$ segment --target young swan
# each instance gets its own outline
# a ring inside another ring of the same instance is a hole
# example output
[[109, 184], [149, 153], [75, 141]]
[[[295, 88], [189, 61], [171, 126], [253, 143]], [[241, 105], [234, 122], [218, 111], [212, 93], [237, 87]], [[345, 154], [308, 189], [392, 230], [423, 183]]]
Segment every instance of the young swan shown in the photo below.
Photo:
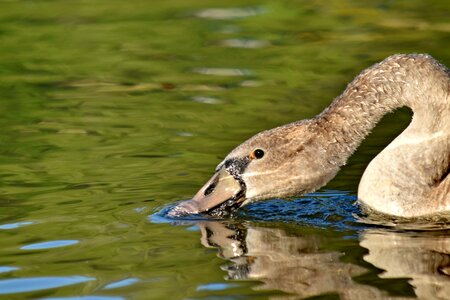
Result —
[[311, 192], [321, 187], [331, 180], [377, 123], [386, 113], [403, 106], [409, 106], [414, 112], [412, 121], [404, 131], [370, 162], [362, 177], [358, 191], [358, 201], [370, 210], [384, 214], [402, 217], [418, 217], [450, 213], [450, 70], [426, 54], [393, 55], [362, 72], [347, 87], [322, 113], [312, 119], [296, 122], [259, 133], [234, 149], [218, 166], [214, 175], [191, 200], [182, 202], [170, 211], [170, 216], [176, 216], [206, 212], [215, 215], [221, 215], [253, 201], [276, 197], [289, 197]]

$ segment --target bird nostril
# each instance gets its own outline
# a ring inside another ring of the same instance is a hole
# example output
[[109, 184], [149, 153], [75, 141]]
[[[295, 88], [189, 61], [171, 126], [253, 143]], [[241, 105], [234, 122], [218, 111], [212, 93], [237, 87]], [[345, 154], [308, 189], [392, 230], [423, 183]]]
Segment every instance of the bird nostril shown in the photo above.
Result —
[[217, 183], [215, 180], [214, 182], [213, 182], [206, 188], [204, 192], [204, 196], [208, 196], [210, 194], [215, 190]]

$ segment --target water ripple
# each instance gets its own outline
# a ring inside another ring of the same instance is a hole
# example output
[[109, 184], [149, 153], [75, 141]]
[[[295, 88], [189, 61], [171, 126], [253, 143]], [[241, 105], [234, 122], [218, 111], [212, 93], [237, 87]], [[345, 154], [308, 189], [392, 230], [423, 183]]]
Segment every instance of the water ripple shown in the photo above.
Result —
[[131, 285], [136, 283], [140, 281], [140, 279], [136, 278], [127, 278], [129, 279], [124, 279], [119, 281], [113, 282], [105, 286], [103, 289], [112, 289], [119, 288]]
[[256, 221], [268, 221], [294, 223], [326, 228], [332, 227], [339, 230], [355, 230], [365, 228], [365, 225], [359, 223], [356, 216], [361, 213], [359, 207], [355, 205], [356, 197], [354, 194], [342, 191], [322, 190], [322, 191], [306, 195], [300, 198], [289, 200], [281, 200], [277, 199], [255, 202], [244, 207], [240, 213], [242, 217]]
[[225, 76], [248, 76], [253, 75], [251, 71], [246, 69], [230, 68], [213, 68], [204, 67], [200, 68], [197, 68], [193, 69], [193, 72], [206, 75]]
[[39, 299], [41, 300], [122, 300], [126, 299], [124, 297], [116, 296], [91, 296], [87, 295], [89, 296], [85, 296], [65, 297], [60, 297], [44, 298]]
[[236, 287], [240, 286], [236, 284], [224, 283], [210, 283], [208, 284], [199, 285], [197, 288], [197, 291], [218, 291]]
[[224, 40], [220, 43], [222, 46], [234, 48], [247, 48], [251, 49], [262, 48], [269, 46], [271, 44], [267, 41], [263, 40], [240, 39], [226, 39], [228, 40]]
[[219, 8], [205, 9], [200, 11], [195, 14], [196, 17], [203, 18], [221, 20], [226, 20], [230, 19], [243, 18], [259, 15], [264, 13], [267, 11], [261, 7], [246, 7], [244, 8]]
[[35, 222], [26, 221], [22, 221], [24, 222], [19, 222], [7, 224], [0, 225], [0, 229], [5, 230], [15, 229], [18, 228], [29, 225], [33, 224]]
[[[309, 194], [297, 199], [287, 200], [275, 199], [255, 202], [246, 206], [234, 213], [228, 218], [235, 218], [255, 221], [292, 223], [324, 228], [332, 227], [338, 230], [360, 230], [366, 228], [368, 224], [359, 222], [359, 217], [361, 213], [359, 206], [355, 205], [356, 197], [353, 193], [341, 191], [327, 190], [323, 190], [318, 192]], [[183, 225], [192, 226], [195, 222], [213, 220], [221, 220], [206, 214], [191, 215], [174, 218], [166, 214], [178, 203], [174, 203], [163, 208], [151, 215], [148, 219], [153, 223], [170, 223], [176, 225]]]
[[5, 273], [17, 270], [19, 270], [19, 268], [17, 267], [4, 266], [0, 266], [0, 273]]
[[222, 102], [222, 101], [218, 99], [213, 97], [201, 96], [194, 96], [192, 99], [193, 101], [201, 103], [210, 104], [221, 104]]
[[12, 279], [0, 280], [0, 294], [8, 294], [28, 292], [49, 289], [71, 285], [72, 285], [95, 280], [95, 278], [82, 276], [76, 276], [58, 277], [42, 277], [24, 278]]
[[73, 245], [79, 243], [79, 241], [77, 240], [54, 240], [56, 241], [52, 241], [37, 243], [31, 244], [23, 246], [19, 249], [26, 250], [37, 250], [55, 248], [68, 246]]

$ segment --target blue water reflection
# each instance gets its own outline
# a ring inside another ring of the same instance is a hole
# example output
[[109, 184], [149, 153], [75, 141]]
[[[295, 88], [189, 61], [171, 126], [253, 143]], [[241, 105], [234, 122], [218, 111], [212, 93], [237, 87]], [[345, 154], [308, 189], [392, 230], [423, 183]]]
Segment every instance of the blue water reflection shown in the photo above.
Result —
[[55, 240], [57, 241], [52, 241], [37, 243], [26, 245], [21, 247], [20, 249], [25, 250], [38, 250], [54, 248], [63, 247], [73, 245], [79, 243], [79, 241], [77, 240]]
[[131, 285], [136, 283], [140, 281], [140, 279], [136, 278], [129, 278], [127, 279], [122, 280], [114, 282], [113, 282], [105, 286], [104, 289], [112, 289], [119, 288]]
[[197, 287], [197, 291], [218, 291], [236, 287], [238, 286], [237, 284], [227, 283], [210, 283], [208, 284], [204, 284]]
[[42, 277], [24, 278], [10, 279], [0, 280], [0, 294], [10, 294], [28, 292], [49, 289], [72, 285], [95, 280], [96, 279], [92, 277], [80, 276], [74, 276], [58, 277]]
[[17, 267], [4, 266], [0, 266], [0, 273], [5, 273], [17, 270], [19, 270], [19, 268]]
[[26, 221], [22, 221], [24, 222], [19, 222], [7, 224], [0, 225], [0, 229], [5, 230], [14, 229], [25, 226], [33, 224], [35, 222]]
[[115, 296], [80, 296], [76, 297], [63, 297], [45, 298], [41, 298], [41, 300], [123, 300], [126, 298]]

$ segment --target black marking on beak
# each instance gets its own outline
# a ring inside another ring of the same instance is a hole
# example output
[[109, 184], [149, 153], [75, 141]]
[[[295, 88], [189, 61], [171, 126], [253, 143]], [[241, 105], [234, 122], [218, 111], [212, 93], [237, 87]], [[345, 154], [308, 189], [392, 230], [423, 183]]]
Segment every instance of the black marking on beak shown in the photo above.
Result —
[[249, 157], [245, 157], [243, 158], [233, 158], [229, 159], [224, 162], [223, 167], [234, 177], [238, 176], [240, 177], [244, 172], [248, 165], [249, 165], [250, 161]]
[[207, 196], [212, 193], [215, 189], [217, 185], [218, 181], [217, 179], [209, 185], [205, 190], [204, 192], [204, 196]]
[[[218, 167], [218, 171], [219, 170], [224, 167], [230, 175], [240, 184], [241, 188], [239, 192], [233, 197], [213, 208], [208, 211], [208, 214], [213, 216], [220, 217], [231, 213], [236, 210], [241, 206], [245, 199], [246, 189], [246, 185], [243, 179], [242, 180], [242, 175], [245, 170], [250, 162], [250, 158], [246, 157], [244, 158], [233, 158], [226, 160], [223, 164]], [[205, 196], [208, 194], [213, 192], [217, 182], [213, 182], [204, 192]]]
[[214, 216], [221, 217], [230, 213], [239, 208], [244, 202], [247, 188], [242, 176], [250, 160], [247, 156], [246, 158], [234, 158], [226, 160], [218, 166], [214, 175], [197, 193], [192, 199], [184, 201], [179, 204], [170, 211], [168, 215], [175, 216], [181, 216], [191, 214], [205, 213]]

